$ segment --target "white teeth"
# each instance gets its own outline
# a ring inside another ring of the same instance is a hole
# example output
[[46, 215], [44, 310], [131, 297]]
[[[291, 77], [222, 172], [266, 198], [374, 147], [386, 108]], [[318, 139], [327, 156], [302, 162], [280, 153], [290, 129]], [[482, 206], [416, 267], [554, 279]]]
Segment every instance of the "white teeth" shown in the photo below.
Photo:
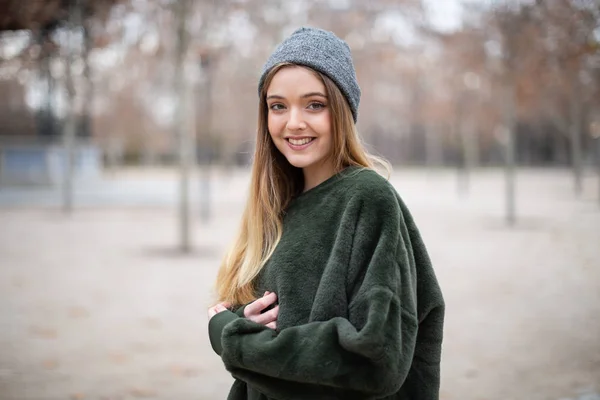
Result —
[[298, 146], [306, 144], [313, 140], [311, 138], [295, 139], [289, 138], [289, 142], [294, 145]]

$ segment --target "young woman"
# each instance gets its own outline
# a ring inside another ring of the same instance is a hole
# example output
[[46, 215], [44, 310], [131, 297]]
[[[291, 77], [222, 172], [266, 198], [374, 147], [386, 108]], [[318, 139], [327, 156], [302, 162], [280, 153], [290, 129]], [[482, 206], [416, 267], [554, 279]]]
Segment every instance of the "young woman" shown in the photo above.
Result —
[[444, 310], [444, 301], [425, 247], [409, 211], [389, 182], [372, 169], [378, 160], [368, 155], [362, 146], [355, 127], [360, 97], [349, 46], [329, 31], [302, 27], [281, 43], [266, 63], [259, 84], [259, 110], [258, 131], [249, 196], [237, 241], [223, 262], [217, 278], [217, 289], [220, 303], [209, 309], [209, 332], [212, 346], [235, 379], [228, 399], [399, 399], [422, 400], [438, 399]]

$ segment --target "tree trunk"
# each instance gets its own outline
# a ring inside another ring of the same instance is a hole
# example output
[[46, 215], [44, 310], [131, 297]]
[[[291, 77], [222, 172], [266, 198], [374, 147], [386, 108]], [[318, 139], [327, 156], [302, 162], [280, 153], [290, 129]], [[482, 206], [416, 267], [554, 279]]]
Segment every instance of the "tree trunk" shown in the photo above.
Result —
[[467, 134], [468, 127], [468, 123], [465, 122], [466, 118], [463, 109], [463, 104], [465, 97], [462, 93], [457, 104], [455, 121], [453, 125], [454, 135], [457, 140], [459, 148], [458, 154], [457, 173], [457, 188], [459, 195], [467, 195], [470, 188], [470, 167], [468, 157], [468, 132]]
[[479, 163], [478, 143], [477, 140], [475, 123], [470, 116], [464, 116], [465, 120], [464, 124], [461, 125], [460, 135], [463, 159], [464, 161], [463, 165], [466, 185], [465, 190], [469, 192], [472, 173]]
[[184, 64], [188, 46], [189, 36], [187, 30], [186, 23], [187, 11], [189, 7], [189, 0], [181, 0], [175, 3], [177, 27], [177, 47], [175, 57], [175, 89], [178, 96], [178, 102], [176, 124], [176, 133], [178, 141], [180, 176], [179, 205], [180, 251], [188, 253], [191, 249], [190, 202], [190, 172], [192, 161], [192, 149], [196, 146], [191, 138], [191, 133], [189, 127], [189, 103], [188, 95], [189, 87], [187, 89], [184, 74]]
[[459, 183], [459, 192], [464, 195], [468, 194], [470, 190], [470, 186], [471, 170], [469, 156], [467, 146], [468, 148], [468, 141], [467, 124], [460, 124], [458, 131], [459, 138], [460, 142], [461, 152], [461, 162], [459, 170], [459, 177], [458, 175]]
[[55, 88], [56, 79], [51, 75], [50, 67], [53, 54], [46, 42], [49, 40], [50, 32], [44, 30], [37, 35], [37, 43], [42, 49], [38, 59], [38, 77], [40, 81], [45, 83], [45, 87], [46, 91], [44, 95], [44, 102], [36, 112], [36, 132], [39, 138], [46, 138], [57, 139], [56, 136], [60, 137], [57, 131], [58, 127], [53, 109]]
[[425, 146], [426, 153], [426, 164], [428, 168], [442, 167], [443, 163], [443, 148], [439, 137], [440, 131], [436, 125], [430, 124], [425, 125], [426, 133], [426, 148]]
[[138, 109], [140, 117], [141, 124], [142, 148], [142, 164], [145, 166], [154, 166], [158, 164], [157, 160], [158, 158], [157, 153], [155, 149], [154, 137], [154, 133], [152, 132], [150, 119], [146, 117], [145, 112]]
[[92, 135], [91, 119], [93, 100], [94, 102], [94, 93], [93, 82], [91, 77], [90, 60], [90, 52], [93, 47], [93, 40], [91, 34], [89, 15], [85, 15], [83, 18], [84, 52], [83, 56], [84, 68], [83, 72], [85, 89], [85, 100], [83, 103], [82, 117], [83, 115], [83, 134], [89, 139]]
[[72, 72], [72, 65], [75, 42], [76, 28], [81, 26], [82, 21], [81, 4], [81, 0], [71, 0], [69, 8], [68, 27], [68, 38], [66, 48], [66, 53], [64, 58], [65, 66], [65, 82], [68, 98], [68, 109], [63, 130], [64, 174], [63, 179], [62, 202], [63, 211], [68, 214], [72, 213], [73, 209], [73, 193], [74, 159], [76, 132], [76, 94]]
[[596, 165], [598, 177], [598, 201], [600, 206], [600, 137], [595, 138], [596, 144]]
[[201, 168], [200, 175], [200, 214], [202, 222], [209, 222], [211, 213], [210, 205], [211, 191], [211, 167], [213, 151], [212, 122], [211, 118], [212, 112], [212, 93], [213, 73], [214, 69], [213, 60], [210, 53], [202, 64], [205, 71], [204, 92], [204, 98], [202, 103], [204, 107], [202, 133], [205, 139], [203, 142], [207, 147], [204, 152], [206, 159]]
[[506, 139], [505, 168], [506, 206], [506, 221], [509, 226], [514, 226], [516, 219], [516, 181], [515, 177], [516, 173], [516, 111], [515, 84], [512, 80], [504, 88], [504, 106], [506, 133], [507, 135]]
[[581, 195], [583, 186], [582, 181], [582, 156], [581, 133], [581, 119], [582, 103], [579, 91], [579, 79], [577, 74], [573, 80], [573, 88], [572, 97], [570, 103], [570, 122], [569, 131], [571, 146], [571, 155], [573, 171], [575, 196], [580, 197]]

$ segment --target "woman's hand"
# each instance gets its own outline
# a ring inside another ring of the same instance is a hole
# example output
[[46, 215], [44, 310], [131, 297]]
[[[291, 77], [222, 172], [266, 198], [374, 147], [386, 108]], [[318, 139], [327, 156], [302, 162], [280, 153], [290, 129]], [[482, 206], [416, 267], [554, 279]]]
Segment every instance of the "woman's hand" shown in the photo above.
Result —
[[[278, 315], [279, 306], [275, 304], [277, 300], [277, 294], [267, 291], [262, 297], [247, 305], [244, 310], [244, 316], [248, 319], [259, 324], [264, 325], [274, 330], [276, 329], [276, 323]], [[274, 304], [273, 308], [263, 313], [263, 310], [267, 308]]]
[[231, 304], [227, 302], [223, 302], [209, 308], [208, 313], [208, 318], [209, 320], [217, 314], [228, 309], [231, 305]]

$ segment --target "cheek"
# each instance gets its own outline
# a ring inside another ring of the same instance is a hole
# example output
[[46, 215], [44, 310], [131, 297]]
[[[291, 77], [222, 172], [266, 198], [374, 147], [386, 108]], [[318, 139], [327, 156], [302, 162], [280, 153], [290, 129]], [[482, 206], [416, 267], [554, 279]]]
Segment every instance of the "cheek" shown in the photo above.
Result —
[[325, 138], [329, 140], [333, 139], [332, 138], [332, 127], [331, 120], [328, 113], [324, 113], [319, 119], [318, 124], [319, 133]]
[[275, 116], [269, 115], [267, 121], [267, 125], [269, 132], [272, 136], [277, 136], [281, 133], [282, 129], [282, 124], [280, 120], [280, 119]]

